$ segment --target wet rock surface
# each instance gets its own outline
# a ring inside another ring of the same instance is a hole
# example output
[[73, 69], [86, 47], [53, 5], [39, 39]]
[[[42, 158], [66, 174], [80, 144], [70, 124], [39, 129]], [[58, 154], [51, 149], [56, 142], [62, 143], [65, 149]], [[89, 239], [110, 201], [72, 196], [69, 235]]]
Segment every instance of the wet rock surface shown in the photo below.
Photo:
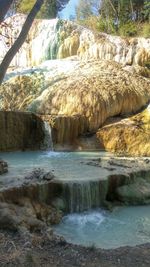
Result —
[[1, 175], [8, 172], [8, 166], [7, 162], [4, 161], [0, 159], [0, 175]]
[[94, 167], [98, 167], [110, 170], [110, 174], [108, 178], [107, 195], [107, 200], [112, 201], [120, 201], [125, 204], [136, 205], [150, 204], [150, 158], [128, 157], [129, 158], [121, 157], [113, 157], [109, 158], [101, 158], [85, 163]]
[[26, 112], [21, 112], [13, 111], [15, 112], [4, 111], [0, 111], [0, 151], [14, 151], [23, 150], [34, 149], [32, 150], [38, 149], [42, 146], [44, 138], [43, 121], [38, 117], [35, 114]]

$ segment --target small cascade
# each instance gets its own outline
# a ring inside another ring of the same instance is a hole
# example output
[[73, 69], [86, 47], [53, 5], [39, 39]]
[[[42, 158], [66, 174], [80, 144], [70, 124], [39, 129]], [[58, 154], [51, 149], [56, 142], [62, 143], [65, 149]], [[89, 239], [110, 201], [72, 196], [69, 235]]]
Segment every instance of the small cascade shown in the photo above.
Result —
[[99, 181], [82, 181], [65, 183], [63, 187], [63, 198], [65, 199], [67, 212], [71, 213], [76, 212], [81, 212], [90, 210], [93, 208], [99, 208], [103, 203], [106, 198], [107, 191], [106, 188], [104, 181], [97, 180]]
[[53, 148], [52, 133], [52, 129], [50, 125], [47, 121], [44, 121], [44, 134], [45, 132], [44, 145], [43, 143], [44, 148], [49, 149], [47, 150], [52, 150], [53, 152]]

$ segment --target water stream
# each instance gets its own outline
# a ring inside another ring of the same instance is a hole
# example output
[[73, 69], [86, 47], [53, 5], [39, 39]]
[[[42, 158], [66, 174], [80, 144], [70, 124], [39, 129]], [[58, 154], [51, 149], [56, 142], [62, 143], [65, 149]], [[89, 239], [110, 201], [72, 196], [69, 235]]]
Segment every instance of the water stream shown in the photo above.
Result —
[[52, 130], [50, 124], [48, 122], [44, 121], [44, 127], [45, 137], [44, 144], [43, 144], [45, 149], [52, 151], [53, 151], [53, 145], [52, 134]]
[[[96, 167], [83, 164], [84, 162], [101, 157], [110, 156], [110, 154], [103, 152], [60, 152], [46, 151], [40, 152], [20, 152], [0, 153], [0, 158], [2, 158], [8, 162], [9, 169], [8, 173], [0, 177], [0, 188], [8, 185], [13, 186], [21, 184], [23, 176], [28, 174], [35, 168], [42, 168], [46, 171], [53, 171], [54, 174], [57, 180], [63, 184], [63, 193], [61, 197], [64, 197], [67, 204], [67, 209], [70, 214], [64, 217], [61, 223], [55, 227], [55, 232], [60, 235], [64, 236], [68, 242], [89, 246], [93, 246], [104, 248], [114, 248], [127, 245], [131, 246], [148, 242], [150, 242], [150, 206], [134, 207], [122, 207], [116, 208], [112, 213], [98, 209], [94, 209], [101, 206], [101, 201], [105, 192], [105, 188], [102, 184], [103, 180], [107, 185], [108, 170], [97, 168]], [[82, 211], [87, 210], [86, 213]]]
[[78, 244], [86, 246], [93, 246], [101, 248], [110, 249], [119, 247], [124, 246], [132, 246], [136, 245], [150, 242], [150, 206], [139, 206], [135, 207], [120, 207], [116, 208], [113, 212], [107, 212], [103, 210], [94, 210], [83, 213], [75, 213], [64, 217], [61, 223], [54, 228], [55, 232], [59, 235], [63, 236], [67, 241], [71, 243]]

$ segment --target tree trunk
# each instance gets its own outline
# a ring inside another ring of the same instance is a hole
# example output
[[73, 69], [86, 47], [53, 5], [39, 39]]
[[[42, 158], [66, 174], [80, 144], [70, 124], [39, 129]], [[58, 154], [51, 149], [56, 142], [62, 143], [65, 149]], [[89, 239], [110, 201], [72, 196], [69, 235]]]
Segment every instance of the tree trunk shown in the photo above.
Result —
[[27, 17], [27, 18], [18, 37], [12, 46], [6, 54], [1, 64], [0, 65], [0, 84], [1, 84], [3, 80], [6, 73], [7, 69], [9, 66], [12, 60], [16, 54], [23, 44], [26, 39], [26, 38], [31, 27], [34, 19], [35, 19], [35, 17], [39, 11], [41, 7], [44, 2], [44, 0], [37, 0], [35, 4]]
[[0, 0], [0, 25], [2, 23], [4, 19], [6, 14], [10, 7], [13, 2], [13, 0]]

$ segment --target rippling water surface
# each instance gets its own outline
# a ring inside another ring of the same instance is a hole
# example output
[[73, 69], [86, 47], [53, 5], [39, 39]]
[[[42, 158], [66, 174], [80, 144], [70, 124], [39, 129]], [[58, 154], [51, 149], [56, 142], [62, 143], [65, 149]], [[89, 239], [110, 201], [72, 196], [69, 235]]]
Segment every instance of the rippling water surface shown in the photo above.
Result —
[[80, 244], [86, 246], [94, 246], [107, 249], [120, 247], [123, 246], [132, 246], [136, 245], [150, 242], [150, 206], [138, 206], [134, 207], [120, 207], [116, 208], [112, 213], [101, 210], [95, 210], [79, 214], [71, 214], [64, 217], [61, 223], [54, 228], [56, 233], [64, 237], [68, 242], [76, 244]]

